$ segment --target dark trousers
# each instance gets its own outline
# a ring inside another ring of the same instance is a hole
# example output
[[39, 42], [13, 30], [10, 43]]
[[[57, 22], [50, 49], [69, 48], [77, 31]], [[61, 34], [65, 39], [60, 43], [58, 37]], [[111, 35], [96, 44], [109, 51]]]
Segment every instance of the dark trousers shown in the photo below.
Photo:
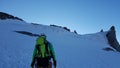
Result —
[[37, 68], [48, 68], [49, 66], [49, 58], [45, 57], [46, 58], [36, 58], [36, 60]]

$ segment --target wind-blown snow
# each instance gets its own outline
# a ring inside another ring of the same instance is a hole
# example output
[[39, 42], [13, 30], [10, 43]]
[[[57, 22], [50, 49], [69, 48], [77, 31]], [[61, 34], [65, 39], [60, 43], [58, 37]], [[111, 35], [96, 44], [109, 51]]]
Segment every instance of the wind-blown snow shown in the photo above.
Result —
[[39, 34], [44, 33], [47, 35], [47, 39], [53, 44], [56, 54], [57, 62], [57, 68], [120, 68], [120, 53], [119, 53], [115, 51], [107, 51], [103, 50], [103, 48], [110, 47], [107, 41], [105, 36], [106, 32], [100, 32], [92, 34], [82, 35], [78, 35], [74, 33], [69, 32], [61, 28], [54, 27], [42, 25], [35, 25], [26, 23], [22, 21], [17, 20], [13, 20], [7, 19], [9, 20], [0, 20], [0, 68], [30, 68], [30, 64], [31, 64], [33, 50], [35, 45], [35, 41], [37, 37], [34, 37], [21, 34], [14, 32], [15, 31], [25, 31], [30, 32], [35, 34]]

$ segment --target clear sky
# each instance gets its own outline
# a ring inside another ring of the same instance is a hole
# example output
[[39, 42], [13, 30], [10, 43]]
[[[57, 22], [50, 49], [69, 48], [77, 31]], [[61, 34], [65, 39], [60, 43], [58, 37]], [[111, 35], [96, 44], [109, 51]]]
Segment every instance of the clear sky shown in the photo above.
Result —
[[76, 30], [79, 34], [83, 34], [94, 33], [98, 32], [102, 29], [107, 30], [113, 25], [116, 27], [117, 35], [118, 40], [120, 41], [120, 0], [0, 0], [0, 11], [8, 13], [21, 18], [28, 22], [44, 24], [46, 25], [53, 24], [63, 26], [65, 26], [71, 29], [72, 30]]

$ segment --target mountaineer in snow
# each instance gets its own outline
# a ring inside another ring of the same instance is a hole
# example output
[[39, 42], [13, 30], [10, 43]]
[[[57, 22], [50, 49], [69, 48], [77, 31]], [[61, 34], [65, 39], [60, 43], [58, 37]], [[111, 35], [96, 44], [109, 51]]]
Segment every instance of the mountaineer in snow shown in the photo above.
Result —
[[32, 59], [31, 68], [34, 68], [34, 66], [37, 68], [52, 68], [52, 64], [51, 59], [52, 58], [54, 64], [54, 68], [56, 68], [56, 61], [54, 49], [51, 43], [46, 40], [46, 35], [44, 34], [40, 35], [36, 40], [36, 44], [34, 50]]

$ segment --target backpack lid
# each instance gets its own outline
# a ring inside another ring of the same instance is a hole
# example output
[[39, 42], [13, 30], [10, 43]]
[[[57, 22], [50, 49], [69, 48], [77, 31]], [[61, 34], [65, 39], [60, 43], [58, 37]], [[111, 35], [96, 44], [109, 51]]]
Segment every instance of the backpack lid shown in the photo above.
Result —
[[36, 40], [36, 44], [44, 44], [46, 40], [46, 36], [44, 35], [39, 36]]

